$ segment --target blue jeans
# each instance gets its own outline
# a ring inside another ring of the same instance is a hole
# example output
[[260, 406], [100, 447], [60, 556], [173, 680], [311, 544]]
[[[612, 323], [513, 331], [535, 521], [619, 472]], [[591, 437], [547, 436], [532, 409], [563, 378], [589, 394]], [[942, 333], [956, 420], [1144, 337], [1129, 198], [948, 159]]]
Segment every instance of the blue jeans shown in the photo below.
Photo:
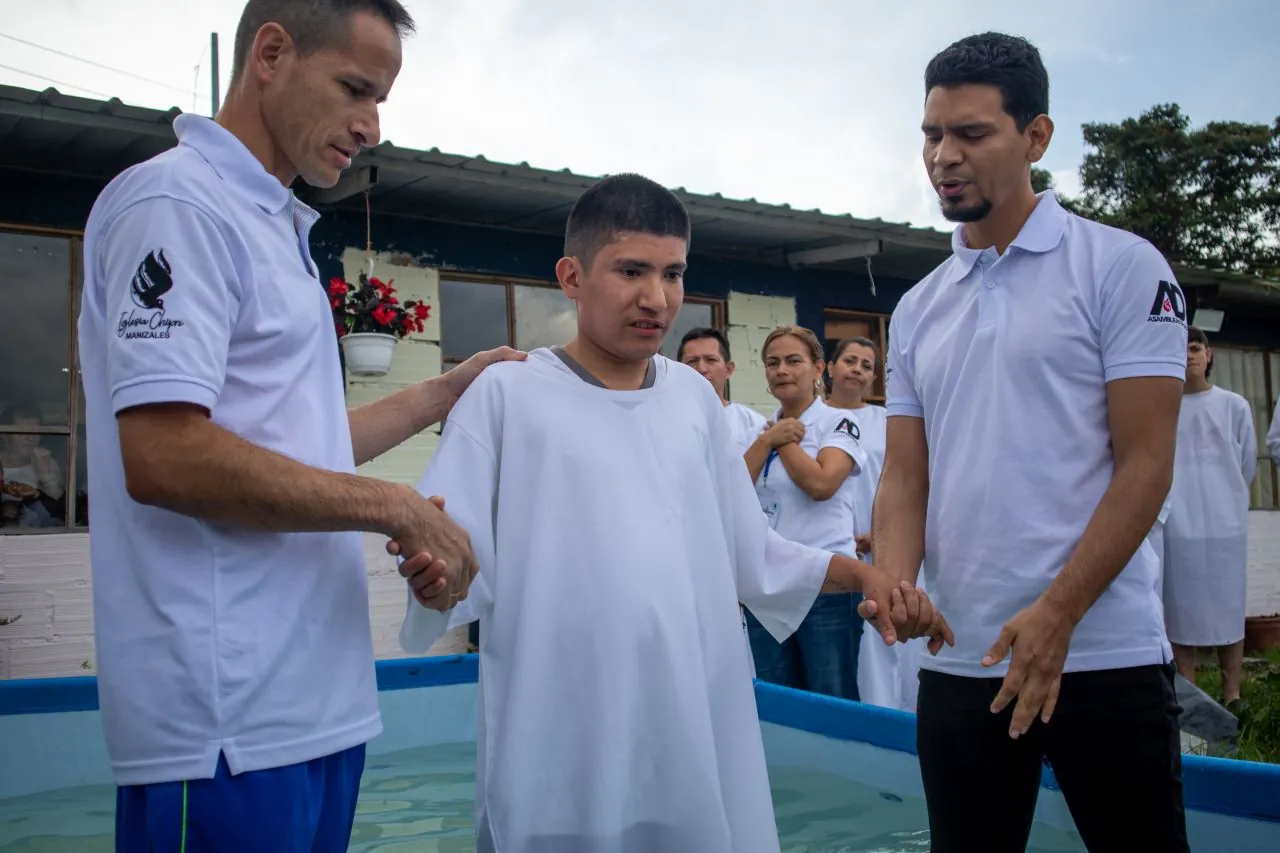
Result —
[[775, 684], [858, 701], [857, 668], [864, 621], [858, 614], [857, 607], [864, 597], [859, 593], [834, 593], [819, 595], [797, 631], [780, 645], [747, 609], [746, 616], [750, 644], [758, 679]]

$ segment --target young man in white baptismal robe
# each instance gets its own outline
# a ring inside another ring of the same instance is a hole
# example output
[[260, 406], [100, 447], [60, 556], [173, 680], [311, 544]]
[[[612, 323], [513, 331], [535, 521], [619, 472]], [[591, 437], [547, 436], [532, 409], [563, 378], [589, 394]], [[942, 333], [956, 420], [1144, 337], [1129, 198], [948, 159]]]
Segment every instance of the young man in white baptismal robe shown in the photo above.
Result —
[[[605, 179], [586, 192], [571, 212], [557, 279], [578, 310], [578, 335], [564, 348], [534, 350], [524, 364], [491, 366], [452, 409], [437, 451], [419, 487], [423, 494], [444, 498], [446, 511], [469, 533], [481, 569], [464, 604], [452, 610], [452, 625], [482, 620], [476, 803], [478, 849], [524, 853], [777, 853], [779, 844], [738, 606], [740, 600], [781, 640], [797, 628], [821, 589], [863, 591], [863, 618], [874, 618], [886, 640], [930, 634], [935, 649], [953, 637], [926, 597], [866, 564], [782, 540], [768, 528], [718, 395], [694, 370], [656, 354], [681, 305], [690, 226], [687, 213], [675, 195], [643, 177], [623, 175]], [[451, 615], [426, 608], [414, 575], [401, 639], [405, 651], [422, 654], [446, 629]]]
[[1250, 489], [1257, 470], [1258, 446], [1252, 410], [1246, 398], [1209, 383], [1212, 355], [1205, 332], [1194, 327], [1188, 329], [1187, 372], [1179, 418], [1173, 481], [1168, 499], [1169, 511], [1164, 530], [1164, 564], [1163, 595], [1166, 628], [1180, 675], [1194, 683], [1197, 648], [1217, 648], [1223, 676], [1223, 704], [1240, 699], [1246, 612]]

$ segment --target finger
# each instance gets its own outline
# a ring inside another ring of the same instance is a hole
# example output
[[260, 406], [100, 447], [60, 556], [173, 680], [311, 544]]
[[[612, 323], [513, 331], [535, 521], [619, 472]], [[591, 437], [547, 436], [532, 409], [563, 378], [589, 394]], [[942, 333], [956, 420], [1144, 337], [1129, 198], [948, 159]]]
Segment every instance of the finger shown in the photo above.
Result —
[[1049, 723], [1058, 701], [1061, 687], [1061, 678], [1059, 675], [1050, 685], [1043, 707], [1041, 714], [1041, 719], [1045, 724]]
[[900, 591], [903, 598], [906, 612], [906, 618], [905, 623], [901, 630], [904, 635], [908, 637], [914, 636], [920, 621], [920, 604], [918, 590], [908, 582], [904, 581], [900, 583]]
[[996, 641], [983, 658], [982, 665], [988, 667], [995, 665], [1001, 662], [1008, 653], [1016, 637], [1016, 631], [1007, 624], [1002, 628]]
[[1017, 658], [1015, 653], [1015, 660], [1011, 663], [1010, 668], [1003, 681], [1001, 688], [990, 707], [991, 713], [1000, 713], [1012, 700], [1018, 696], [1024, 685], [1026, 679], [1025, 668]]
[[919, 613], [916, 636], [928, 635], [934, 632], [934, 625], [937, 615], [936, 611], [930, 599], [922, 589], [915, 590], [918, 601]]
[[448, 578], [444, 574], [442, 567], [440, 570], [434, 573], [427, 571], [420, 572], [409, 579], [410, 586], [414, 589], [420, 591], [429, 596], [438, 594], [449, 586]]
[[1026, 733], [1042, 708], [1048, 692], [1048, 686], [1042, 676], [1034, 670], [1019, 692], [1019, 698], [1010, 725], [1010, 737], [1015, 739]]
[[393, 556], [398, 556], [400, 552], [400, 545], [396, 540], [392, 539], [387, 541], [386, 548], [387, 553]]
[[907, 617], [907, 609], [905, 599], [900, 588], [894, 588], [890, 594], [890, 606], [887, 612], [889, 617], [895, 626], [899, 626], [905, 624]]
[[877, 595], [873, 593], [871, 598], [866, 598], [858, 605], [858, 610], [872, 625], [880, 635], [886, 646], [893, 646], [897, 641], [898, 634], [890, 617], [891, 607], [882, 593]]
[[409, 578], [417, 574], [432, 565], [435, 561], [431, 554], [424, 552], [420, 552], [402, 561], [398, 567], [399, 572], [404, 578]]
[[427, 499], [439, 509], [443, 511], [445, 507], [445, 499], [441, 496], [432, 496]]
[[941, 649], [944, 643], [953, 647], [955, 646], [955, 640], [954, 633], [944, 617], [939, 613], [936, 618], [935, 623], [928, 642], [928, 647], [931, 654], [936, 655]]

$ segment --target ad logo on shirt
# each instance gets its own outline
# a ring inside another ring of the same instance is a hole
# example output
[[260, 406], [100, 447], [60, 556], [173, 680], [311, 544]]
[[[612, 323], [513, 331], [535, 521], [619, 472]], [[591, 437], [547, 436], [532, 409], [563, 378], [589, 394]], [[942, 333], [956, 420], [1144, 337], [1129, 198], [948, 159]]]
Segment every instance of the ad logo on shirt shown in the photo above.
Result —
[[1147, 322], [1174, 323], [1186, 327], [1187, 306], [1182, 290], [1176, 282], [1162, 281], [1158, 282], [1157, 292]]
[[116, 336], [126, 339], [166, 339], [170, 337], [171, 330], [184, 325], [183, 321], [166, 317], [163, 296], [171, 290], [174, 284], [171, 265], [165, 256], [164, 249], [151, 251], [140, 264], [130, 283], [130, 295], [133, 301], [142, 311], [132, 310], [121, 313]]
[[860, 441], [860, 430], [856, 423], [848, 418], [842, 418], [835, 428], [835, 432], [842, 432], [849, 436], [856, 441]]

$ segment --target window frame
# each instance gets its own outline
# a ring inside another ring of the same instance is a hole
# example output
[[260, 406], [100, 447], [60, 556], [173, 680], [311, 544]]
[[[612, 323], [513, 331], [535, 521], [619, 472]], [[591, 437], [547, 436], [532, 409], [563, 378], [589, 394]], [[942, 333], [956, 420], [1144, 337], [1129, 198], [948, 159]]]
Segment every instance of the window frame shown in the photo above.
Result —
[[0, 527], [0, 536], [29, 535], [88, 534], [89, 525], [75, 525], [79, 444], [78, 432], [82, 381], [78, 358], [78, 320], [83, 282], [83, 230], [17, 224], [0, 220], [0, 233], [21, 234], [63, 238], [69, 242], [68, 285], [68, 351], [69, 363], [67, 385], [67, 425], [26, 428], [0, 423], [0, 435], [17, 434], [62, 435], [67, 439], [67, 469], [65, 477], [65, 506], [62, 526], [45, 528], [12, 528]]
[[866, 397], [867, 402], [883, 405], [887, 402], [887, 390], [885, 386], [885, 368], [887, 359], [888, 333], [891, 314], [853, 309], [833, 308], [828, 307], [823, 309], [823, 343], [831, 339], [826, 334], [827, 325], [832, 321], [846, 321], [867, 322], [873, 326], [873, 334], [868, 336], [878, 345], [880, 352], [871, 394]]
[[[497, 275], [457, 271], [441, 268], [438, 272], [440, 282], [451, 282], [503, 287], [505, 291], [506, 321], [506, 345], [514, 349], [516, 332], [515, 286], [525, 286], [559, 290], [560, 286], [556, 281], [529, 277]], [[724, 333], [727, 319], [726, 300], [686, 292], [683, 303], [711, 306], [713, 327]], [[466, 360], [445, 356], [443, 344], [444, 330], [444, 313], [442, 304], [440, 333], [441, 367], [443, 373]]]

